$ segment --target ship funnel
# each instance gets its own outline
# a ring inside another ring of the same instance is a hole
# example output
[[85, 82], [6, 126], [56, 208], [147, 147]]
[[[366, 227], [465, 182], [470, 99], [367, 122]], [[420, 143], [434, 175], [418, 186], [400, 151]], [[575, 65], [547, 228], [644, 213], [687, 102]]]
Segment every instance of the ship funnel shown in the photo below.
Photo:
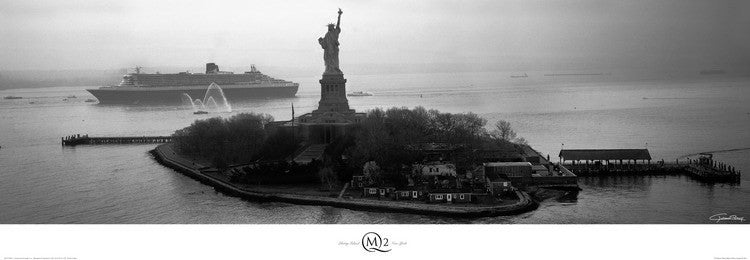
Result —
[[214, 74], [219, 72], [219, 66], [214, 63], [206, 63], [206, 74]]

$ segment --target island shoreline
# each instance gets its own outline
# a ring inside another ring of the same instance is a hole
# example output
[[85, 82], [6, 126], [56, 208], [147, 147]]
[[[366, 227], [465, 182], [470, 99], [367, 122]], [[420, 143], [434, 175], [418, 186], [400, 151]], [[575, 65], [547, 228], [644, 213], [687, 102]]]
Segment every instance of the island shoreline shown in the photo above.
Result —
[[348, 199], [285, 193], [272, 193], [255, 191], [239, 187], [229, 182], [211, 176], [192, 166], [183, 164], [177, 160], [181, 157], [175, 153], [168, 153], [163, 150], [170, 148], [171, 143], [158, 145], [155, 149], [150, 151], [156, 161], [164, 166], [175, 170], [202, 183], [213, 187], [218, 191], [228, 195], [242, 198], [250, 201], [271, 202], [281, 202], [304, 205], [329, 206], [354, 210], [382, 212], [389, 212], [454, 217], [475, 218], [484, 217], [516, 215], [535, 210], [538, 206], [537, 202], [532, 199], [530, 195], [522, 191], [515, 191], [520, 199], [516, 204], [497, 206], [455, 207], [436, 204], [421, 204], [393, 201], [383, 201], [363, 199]]

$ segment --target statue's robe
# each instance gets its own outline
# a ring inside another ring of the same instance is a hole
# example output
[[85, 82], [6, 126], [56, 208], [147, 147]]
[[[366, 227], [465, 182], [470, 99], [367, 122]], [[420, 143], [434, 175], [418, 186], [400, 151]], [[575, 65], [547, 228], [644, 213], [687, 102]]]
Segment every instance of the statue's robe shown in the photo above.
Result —
[[329, 30], [323, 38], [318, 40], [324, 50], [324, 60], [326, 68], [324, 74], [343, 74], [339, 67], [339, 60], [338, 56], [339, 48], [339, 43], [338, 39], [341, 29], [339, 27]]

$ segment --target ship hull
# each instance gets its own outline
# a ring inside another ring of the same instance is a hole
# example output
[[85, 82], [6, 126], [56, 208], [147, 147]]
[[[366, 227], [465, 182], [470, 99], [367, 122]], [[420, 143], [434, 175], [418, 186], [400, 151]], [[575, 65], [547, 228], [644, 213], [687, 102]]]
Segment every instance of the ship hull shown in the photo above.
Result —
[[[165, 87], [154, 88], [140, 87], [109, 87], [111, 88], [86, 89], [98, 99], [100, 104], [126, 104], [130, 105], [147, 104], [181, 104], [184, 99], [184, 94], [188, 94], [193, 99], [203, 99], [208, 87], [199, 88], [191, 87], [177, 87], [173, 88]], [[233, 102], [255, 99], [286, 97], [294, 97], [298, 89], [298, 84], [291, 86], [255, 87], [231, 87], [233, 86], [222, 87], [223, 92], [228, 101]]]

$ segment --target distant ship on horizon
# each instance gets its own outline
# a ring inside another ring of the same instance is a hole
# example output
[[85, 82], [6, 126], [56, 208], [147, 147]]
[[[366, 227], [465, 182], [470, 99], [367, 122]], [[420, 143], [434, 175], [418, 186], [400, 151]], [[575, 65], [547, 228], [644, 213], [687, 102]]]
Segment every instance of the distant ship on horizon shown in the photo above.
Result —
[[509, 77], [514, 78], [526, 78], [529, 76], [525, 73], [521, 74], [523, 75], [512, 75]]
[[726, 71], [722, 69], [717, 68], [714, 68], [710, 69], [705, 69], [700, 71], [699, 73], [702, 75], [713, 75], [726, 74]]
[[195, 73], [183, 72], [172, 74], [159, 74], [141, 73], [140, 67], [135, 67], [135, 72], [124, 75], [122, 81], [116, 86], [109, 86], [86, 90], [98, 99], [100, 104], [172, 104], [182, 102], [183, 93], [194, 97], [203, 96], [212, 82], [218, 84], [229, 101], [276, 97], [291, 97], [297, 94], [299, 83], [274, 78], [261, 73], [253, 64], [251, 70], [240, 74], [235, 74], [231, 72], [220, 71], [218, 66], [214, 63], [206, 63], [206, 73]]
[[352, 92], [347, 94], [347, 96], [372, 96], [373, 94], [368, 92], [358, 91], [354, 92]]
[[611, 75], [611, 73], [567, 73], [551, 73], [549, 74], [545, 74], [543, 75], [549, 77], [564, 76], [598, 76]]

